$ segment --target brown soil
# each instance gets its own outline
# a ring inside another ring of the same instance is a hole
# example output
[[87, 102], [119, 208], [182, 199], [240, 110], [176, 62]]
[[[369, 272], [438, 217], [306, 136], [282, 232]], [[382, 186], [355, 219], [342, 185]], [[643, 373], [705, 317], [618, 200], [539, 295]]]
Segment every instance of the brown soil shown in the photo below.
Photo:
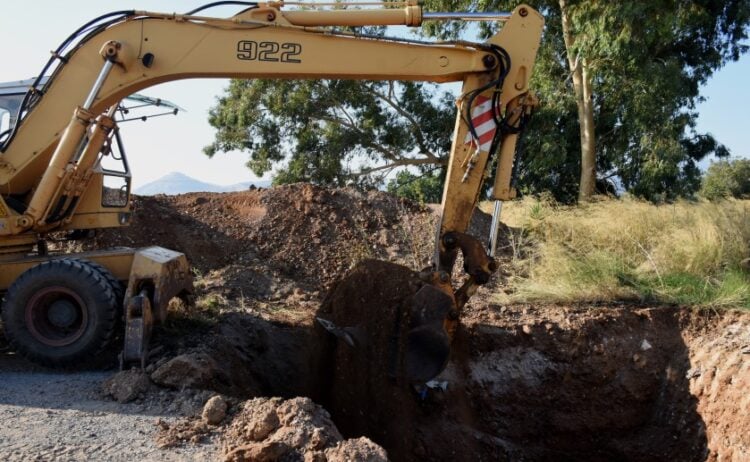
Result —
[[[335, 343], [329, 375], [332, 382], [322, 402], [329, 408], [345, 436], [367, 435], [384, 446], [394, 460], [538, 460], [644, 461], [657, 460], [747, 460], [750, 456], [749, 417], [741, 410], [750, 408], [747, 386], [750, 380], [750, 313], [715, 313], [684, 310], [674, 307], [597, 306], [575, 307], [503, 307], [476, 303], [466, 313], [448, 369], [438, 378], [448, 389], [422, 390], [398, 384], [384, 376], [389, 352], [368, 347], [358, 352], [342, 342]], [[418, 286], [415, 274], [381, 262], [365, 262], [334, 288], [321, 309], [321, 313], [359, 313], [379, 326], [383, 340], [393, 333], [392, 314], [387, 312], [408, 302]]]
[[286, 282], [314, 291], [323, 290], [363, 258], [375, 258], [400, 262], [412, 267], [420, 267], [429, 264], [434, 219], [432, 210], [378, 191], [362, 193], [352, 189], [327, 189], [307, 184], [296, 184], [269, 189], [259, 189], [233, 193], [195, 193], [172, 196], [135, 197], [134, 206], [135, 213], [131, 226], [123, 229], [102, 230], [93, 240], [85, 241], [81, 248], [104, 248], [122, 246], [139, 247], [157, 245], [184, 252], [194, 267], [203, 275], [216, 270], [223, 274], [223, 285], [233, 290], [233, 294], [253, 297], [271, 295], [271, 286], [279, 286]]
[[283, 461], [306, 460], [325, 462], [342, 462], [350, 460], [380, 462], [385, 462], [387, 458], [384, 450], [365, 438], [344, 440], [327, 412], [308, 398], [296, 398], [288, 400], [277, 398], [258, 398], [245, 402], [221, 438], [227, 462], [254, 461]]
[[[198, 371], [203, 380], [192, 385], [246, 398], [258, 396], [310, 396], [325, 406], [345, 438], [366, 436], [384, 447], [392, 460], [636, 460], [750, 460], [750, 313], [693, 311], [674, 307], [654, 307], [611, 304], [604, 306], [500, 306], [490, 303], [492, 288], [480, 291], [466, 308], [449, 365], [433, 388], [416, 387], [390, 379], [392, 337], [401, 310], [421, 284], [410, 269], [377, 261], [354, 266], [364, 258], [376, 258], [418, 269], [429, 261], [435, 218], [431, 210], [383, 194], [323, 189], [308, 185], [295, 185], [268, 190], [225, 194], [194, 194], [137, 199], [138, 212], [132, 229], [104, 232], [86, 246], [141, 245], [158, 244], [185, 252], [202, 275], [202, 293], [217, 292], [227, 298], [227, 309], [211, 327], [156, 338], [166, 346], [164, 355], [149, 366], [151, 378], [176, 355], [185, 360], [158, 377], [184, 373], [186, 364]], [[347, 326], [361, 325], [368, 337], [380, 340], [355, 349], [323, 333], [313, 320], [321, 298], [330, 289], [319, 313]], [[487, 227], [486, 217], [478, 216], [476, 230]], [[353, 267], [352, 275], [337, 284], [333, 282]]]

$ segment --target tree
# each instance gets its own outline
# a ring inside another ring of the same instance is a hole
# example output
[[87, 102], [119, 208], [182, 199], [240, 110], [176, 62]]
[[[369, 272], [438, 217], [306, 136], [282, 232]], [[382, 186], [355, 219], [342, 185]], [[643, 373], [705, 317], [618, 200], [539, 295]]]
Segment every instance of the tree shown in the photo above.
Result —
[[709, 200], [713, 200], [732, 197], [735, 198], [750, 198], [750, 159], [736, 159], [732, 160], [724, 160], [712, 163], [705, 174], [702, 182], [701, 195]]
[[394, 179], [390, 180], [387, 186], [388, 192], [421, 203], [437, 203], [441, 202], [446, 170], [443, 169], [439, 172], [431, 171], [420, 174], [416, 174], [407, 170], [403, 170], [397, 173]]
[[[534, 5], [545, 15], [546, 27], [531, 86], [543, 102], [527, 128], [520, 146], [519, 189], [526, 194], [549, 190], [561, 201], [587, 200], [593, 193], [597, 179], [615, 178], [633, 194], [656, 201], [694, 193], [700, 186], [700, 172], [696, 163], [708, 155], [727, 156], [727, 150], [711, 136], [695, 131], [700, 85], [728, 60], [736, 60], [747, 47], [740, 42], [747, 37], [750, 8], [748, 0], [635, 0], [627, 2], [607, 2], [592, 0], [541, 0]], [[214, 143], [206, 148], [206, 154], [236, 149], [250, 152], [249, 167], [257, 174], [264, 174], [286, 159], [286, 164], [276, 173], [276, 182], [311, 181], [327, 184], [343, 184], [353, 181], [365, 185], [381, 184], [385, 174], [398, 167], [415, 166], [422, 172], [447, 163], [455, 112], [454, 97], [445, 94], [433, 98], [434, 86], [414, 83], [330, 81], [255, 81], [234, 81], [209, 116], [217, 132]], [[426, 0], [426, 10], [511, 10], [519, 0]], [[427, 23], [426, 32], [441, 38], [455, 38], [465, 33], [465, 22]], [[483, 22], [479, 34], [486, 37], [497, 25]]]
[[455, 114], [455, 103], [452, 95], [445, 93], [435, 99], [435, 85], [410, 82], [363, 82], [340, 80], [233, 80], [226, 92], [210, 112], [209, 122], [217, 129], [214, 142], [203, 150], [211, 157], [218, 151], [241, 150], [251, 153], [247, 166], [257, 175], [266, 174], [276, 164], [286, 160], [286, 165], [279, 169], [274, 179], [276, 183], [309, 181], [321, 184], [342, 185], [354, 182], [366, 185], [379, 185], [392, 170], [402, 167], [421, 167], [423, 171], [447, 165]]
[[[695, 132], [696, 103], [700, 101], [699, 86], [728, 60], [735, 60], [748, 48], [740, 42], [746, 38], [750, 14], [750, 3], [746, 0], [637, 0], [625, 2], [570, 0], [543, 0], [536, 3], [546, 20], [545, 34], [531, 84], [544, 104], [527, 129], [526, 150], [534, 156], [526, 159], [520, 170], [525, 190], [534, 192], [549, 187], [559, 200], [573, 200], [573, 190], [577, 188], [579, 200], [587, 200], [593, 193], [598, 171], [600, 177], [618, 177], [624, 186], [633, 193], [653, 200], [691, 194], [698, 189], [701, 175], [696, 162], [710, 154], [725, 156], [728, 151], [709, 135]], [[454, 9], [510, 10], [521, 2], [502, 0], [426, 0], [426, 7], [432, 10]], [[430, 32], [443, 38], [454, 37], [462, 31], [460, 27], [443, 28], [434, 24]], [[491, 23], [482, 29], [485, 36], [493, 30]]]

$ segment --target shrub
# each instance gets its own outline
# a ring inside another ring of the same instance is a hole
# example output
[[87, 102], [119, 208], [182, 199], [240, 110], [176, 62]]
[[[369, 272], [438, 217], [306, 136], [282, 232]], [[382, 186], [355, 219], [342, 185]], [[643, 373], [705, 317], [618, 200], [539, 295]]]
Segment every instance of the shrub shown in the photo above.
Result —
[[714, 200], [731, 197], [738, 198], [750, 198], [750, 159], [736, 159], [732, 160], [724, 160], [712, 163], [703, 178], [701, 190], [701, 195], [710, 200]]

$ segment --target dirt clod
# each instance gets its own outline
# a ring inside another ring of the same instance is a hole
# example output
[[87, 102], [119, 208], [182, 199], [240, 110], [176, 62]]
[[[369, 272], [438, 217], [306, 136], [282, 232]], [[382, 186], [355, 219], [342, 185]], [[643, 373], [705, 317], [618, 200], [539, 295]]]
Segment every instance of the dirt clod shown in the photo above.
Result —
[[220, 396], [214, 396], [208, 400], [204, 406], [202, 413], [202, 417], [205, 422], [212, 425], [218, 425], [226, 416], [228, 404], [224, 398]]
[[219, 367], [214, 358], [207, 354], [202, 352], [193, 353], [180, 355], [168, 361], [153, 372], [151, 376], [152, 380], [156, 383], [163, 386], [176, 389], [187, 388], [210, 388], [212, 382], [217, 381], [217, 375], [220, 374]]
[[364, 462], [385, 462], [389, 459], [384, 449], [366, 438], [362, 437], [360, 438], [344, 440], [334, 447], [325, 450], [325, 459], [329, 462], [349, 462], [353, 461]]
[[148, 376], [141, 369], [132, 369], [119, 372], [106, 381], [102, 385], [102, 389], [105, 395], [110, 396], [120, 403], [127, 403], [133, 401], [141, 395], [149, 390], [152, 384]]
[[158, 447], [163, 448], [170, 448], [179, 446], [186, 443], [199, 444], [212, 434], [214, 427], [208, 424], [202, 419], [198, 417], [192, 417], [170, 424], [162, 420], [156, 421], [157, 431], [155, 437], [155, 441]]
[[[370, 460], [374, 462], [387, 460], [384, 450], [366, 438], [361, 438], [354, 441], [344, 441], [327, 411], [307, 398], [297, 398], [286, 400], [279, 398], [257, 398], [245, 402], [221, 438], [226, 461], [249, 461], [302, 460], [319, 461]], [[350, 459], [345, 459], [349, 456], [355, 457]]]

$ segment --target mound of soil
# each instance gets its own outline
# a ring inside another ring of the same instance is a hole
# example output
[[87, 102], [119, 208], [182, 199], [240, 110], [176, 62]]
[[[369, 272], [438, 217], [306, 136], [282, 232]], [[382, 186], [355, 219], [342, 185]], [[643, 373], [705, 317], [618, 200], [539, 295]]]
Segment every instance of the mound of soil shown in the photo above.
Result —
[[327, 412], [307, 398], [296, 398], [288, 400], [277, 398], [256, 398], [245, 403], [221, 437], [226, 461], [278, 461], [306, 460], [324, 462], [366, 461], [375, 462], [383, 462], [388, 460], [384, 450], [366, 438], [344, 440]]
[[[242, 297], [252, 300], [283, 300], [298, 292], [318, 301], [331, 284], [362, 260], [367, 258], [388, 261], [419, 269], [429, 265], [433, 256], [435, 228], [438, 216], [435, 209], [379, 191], [362, 192], [351, 188], [325, 188], [303, 183], [229, 193], [194, 193], [178, 195], [134, 196], [131, 226], [117, 229], [103, 229], [92, 239], [60, 245], [64, 251], [78, 251], [122, 246], [137, 247], [157, 245], [185, 253], [208, 290], [231, 298]], [[489, 235], [490, 217], [478, 210], [474, 215], [469, 232], [484, 239]], [[509, 248], [508, 241], [502, 234], [499, 249]]]
[[195, 193], [172, 196], [135, 197], [133, 223], [127, 228], [103, 230], [92, 240], [84, 241], [79, 247], [84, 249], [126, 246], [136, 247], [159, 245], [185, 253], [191, 263], [202, 274], [217, 270], [225, 273], [224, 283], [247, 296], [268, 295], [275, 280], [292, 280], [295, 285], [311, 290], [323, 290], [363, 258], [375, 258], [403, 263], [415, 268], [426, 266], [431, 256], [435, 217], [431, 209], [380, 191], [360, 192], [350, 188], [328, 189], [308, 184], [295, 184], [272, 188], [231, 193]]

